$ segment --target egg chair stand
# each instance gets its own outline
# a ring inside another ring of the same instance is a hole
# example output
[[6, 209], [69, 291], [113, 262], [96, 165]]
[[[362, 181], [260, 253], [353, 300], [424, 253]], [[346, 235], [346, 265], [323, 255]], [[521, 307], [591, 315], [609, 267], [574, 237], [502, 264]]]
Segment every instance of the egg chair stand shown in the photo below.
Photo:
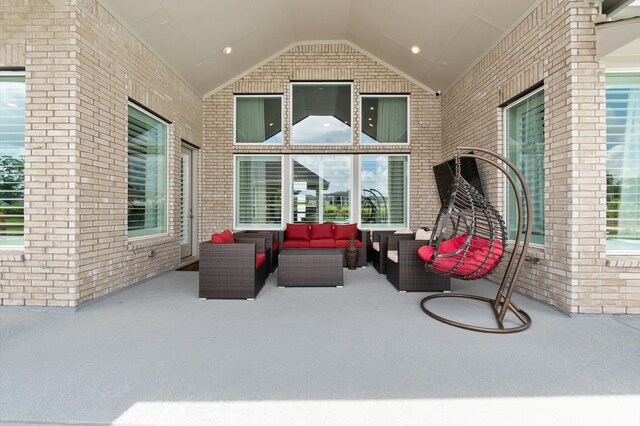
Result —
[[[464, 280], [469, 280], [481, 278], [492, 272], [505, 256], [508, 260], [500, 286], [494, 298], [468, 294], [458, 294], [452, 293], [431, 295], [421, 300], [421, 308], [430, 317], [449, 325], [477, 332], [503, 334], [519, 332], [529, 328], [532, 322], [531, 317], [511, 300], [516, 283], [527, 252], [532, 231], [531, 202], [528, 188], [521, 172], [506, 158], [489, 150], [473, 147], [458, 147], [456, 154], [456, 173], [449, 194], [438, 215], [430, 245], [421, 248], [433, 253], [426, 259], [426, 270]], [[460, 158], [472, 158], [486, 162], [499, 170], [507, 179], [514, 190], [517, 208], [517, 231], [514, 243], [509, 254], [505, 248], [507, 239], [505, 223], [498, 211], [472, 186], [461, 177]], [[426, 306], [429, 301], [443, 298], [455, 298], [479, 301], [488, 304], [496, 320], [496, 327], [489, 327], [459, 322], [436, 314]], [[507, 313], [512, 313], [519, 322], [514, 326], [504, 323]], [[527, 215], [526, 227], [523, 206], [523, 197]], [[454, 249], [444, 250], [447, 244]], [[521, 196], [517, 183], [521, 185]], [[524, 230], [524, 239], [521, 238]]]

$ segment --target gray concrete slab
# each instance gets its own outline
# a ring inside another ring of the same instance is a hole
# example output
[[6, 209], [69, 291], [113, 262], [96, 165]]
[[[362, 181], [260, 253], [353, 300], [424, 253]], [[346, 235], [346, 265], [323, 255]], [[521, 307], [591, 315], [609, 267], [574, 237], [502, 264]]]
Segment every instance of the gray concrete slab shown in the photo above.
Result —
[[[502, 336], [474, 333], [444, 325], [424, 315], [418, 306], [425, 293], [400, 294], [372, 268], [345, 271], [345, 288], [276, 288], [277, 277], [273, 274], [255, 301], [197, 300], [197, 272], [171, 272], [78, 310], [66, 313], [0, 309], [0, 423], [31, 422], [113, 424], [423, 424], [427, 419], [437, 424], [482, 423], [484, 413], [489, 424], [506, 424], [510, 419], [503, 409], [509, 406], [515, 419], [539, 417], [543, 425], [550, 416], [569, 425], [572, 421], [615, 419], [640, 423], [640, 321], [634, 317], [594, 317], [574, 319], [550, 307], [517, 294], [514, 300], [533, 317], [533, 327], [522, 333]], [[433, 309], [462, 321], [490, 316], [484, 305], [456, 300], [436, 300]], [[495, 285], [486, 281], [468, 282], [455, 281], [452, 291], [494, 295]]]

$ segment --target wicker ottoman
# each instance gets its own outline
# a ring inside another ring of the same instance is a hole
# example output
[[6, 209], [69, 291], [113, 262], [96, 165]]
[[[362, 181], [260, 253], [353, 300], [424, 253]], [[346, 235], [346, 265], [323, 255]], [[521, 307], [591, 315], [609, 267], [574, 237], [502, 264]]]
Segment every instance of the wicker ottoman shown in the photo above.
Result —
[[279, 256], [279, 263], [277, 271], [278, 275], [278, 287], [311, 287], [320, 286], [343, 287], [343, 254], [340, 250], [334, 249], [288, 249], [282, 251]]

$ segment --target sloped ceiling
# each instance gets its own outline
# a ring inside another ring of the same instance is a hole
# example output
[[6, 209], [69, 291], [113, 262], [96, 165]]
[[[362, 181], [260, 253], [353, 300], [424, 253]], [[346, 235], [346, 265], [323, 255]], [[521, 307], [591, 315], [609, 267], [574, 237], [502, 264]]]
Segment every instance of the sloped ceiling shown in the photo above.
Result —
[[[209, 93], [294, 44], [299, 42], [345, 40], [403, 73], [418, 83], [433, 90], [446, 90], [538, 4], [541, 0], [134, 0], [98, 0], [201, 95]], [[222, 53], [226, 45], [233, 48], [229, 56]], [[420, 46], [420, 54], [412, 54], [411, 46]]]

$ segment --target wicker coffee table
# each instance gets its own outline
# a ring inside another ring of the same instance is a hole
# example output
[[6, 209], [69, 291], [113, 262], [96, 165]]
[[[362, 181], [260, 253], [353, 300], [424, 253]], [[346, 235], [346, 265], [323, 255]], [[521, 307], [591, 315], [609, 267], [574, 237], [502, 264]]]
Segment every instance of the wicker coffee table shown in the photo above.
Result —
[[334, 249], [286, 249], [279, 254], [278, 265], [278, 287], [311, 287], [320, 286], [343, 287], [343, 254], [340, 250]]

